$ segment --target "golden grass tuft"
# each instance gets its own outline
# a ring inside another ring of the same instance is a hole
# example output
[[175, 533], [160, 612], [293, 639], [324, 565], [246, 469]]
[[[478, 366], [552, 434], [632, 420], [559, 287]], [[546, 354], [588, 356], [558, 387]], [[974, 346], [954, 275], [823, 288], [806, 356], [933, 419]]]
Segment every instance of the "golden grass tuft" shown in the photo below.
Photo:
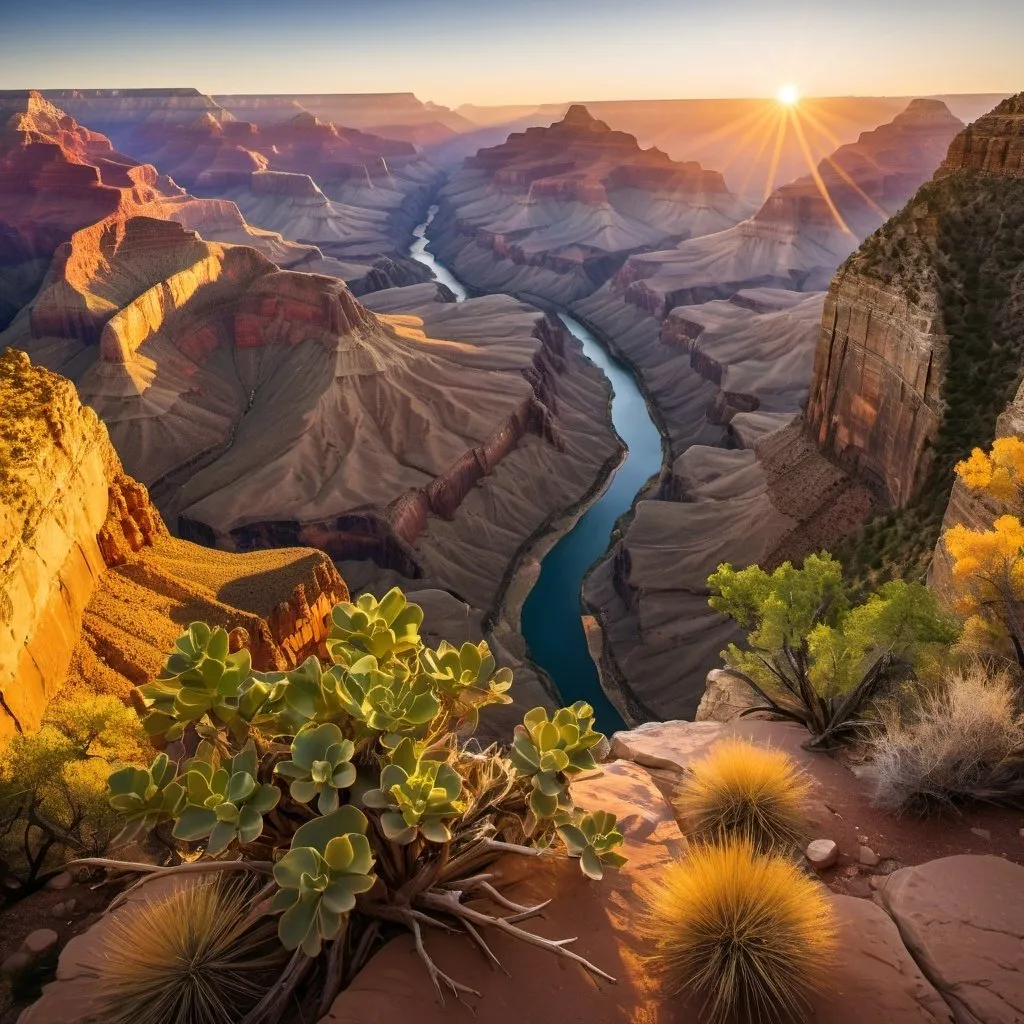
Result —
[[189, 885], [160, 900], [130, 904], [113, 919], [97, 969], [101, 1011], [95, 1018], [107, 1024], [237, 1024], [276, 981], [287, 957], [277, 938], [274, 919], [253, 916], [253, 885], [235, 880]]
[[721, 845], [693, 845], [684, 860], [676, 862], [644, 894], [646, 905], [641, 928], [655, 947], [650, 959], [671, 995], [692, 995], [703, 1001], [706, 1024], [717, 1024], [736, 1019], [769, 1024], [802, 1018], [810, 994], [821, 988], [834, 957], [837, 938], [833, 912], [824, 887], [801, 872], [793, 861], [779, 853], [759, 853], [747, 839], [733, 838]]
[[674, 804], [689, 835], [708, 841], [721, 841], [733, 836], [745, 837], [759, 850], [790, 850], [799, 845], [806, 832], [805, 806], [810, 786], [804, 774], [784, 752], [760, 747], [739, 739], [728, 739], [717, 744], [708, 755], [692, 764], [690, 772], [676, 790]]

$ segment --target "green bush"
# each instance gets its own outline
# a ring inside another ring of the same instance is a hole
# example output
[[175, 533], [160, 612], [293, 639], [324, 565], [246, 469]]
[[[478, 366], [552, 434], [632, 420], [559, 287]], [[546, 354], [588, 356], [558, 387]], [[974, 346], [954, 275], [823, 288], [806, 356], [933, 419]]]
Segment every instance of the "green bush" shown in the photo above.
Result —
[[723, 654], [728, 672], [747, 683], [762, 702], [745, 712], [768, 711], [804, 725], [811, 734], [808, 747], [825, 748], [846, 742], [861, 729], [872, 700], [897, 685], [923, 675], [934, 675], [949, 646], [959, 637], [960, 624], [940, 611], [934, 596], [925, 586], [892, 580], [861, 603], [852, 603], [839, 563], [828, 554], [809, 555], [800, 569], [787, 562], [770, 574], [756, 565], [739, 571], [725, 563], [708, 579], [711, 606], [749, 631], [745, 646], [731, 645]]
[[37, 732], [15, 735], [0, 759], [0, 847], [8, 872], [25, 885], [32, 885], [39, 875], [73, 857], [102, 855], [124, 822], [120, 812], [109, 804], [106, 789], [111, 769], [144, 757], [145, 739], [134, 712], [115, 697], [72, 693], [55, 699]]

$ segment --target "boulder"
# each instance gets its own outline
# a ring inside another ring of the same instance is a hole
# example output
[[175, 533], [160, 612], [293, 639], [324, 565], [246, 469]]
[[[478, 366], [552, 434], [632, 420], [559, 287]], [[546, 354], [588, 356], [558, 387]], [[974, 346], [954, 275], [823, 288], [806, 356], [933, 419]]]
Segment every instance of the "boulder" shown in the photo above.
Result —
[[1024, 868], [997, 857], [961, 855], [933, 861], [894, 872], [879, 889], [882, 902], [895, 921], [910, 952], [953, 1009], [957, 1024], [1018, 1024], [1024, 1017]]
[[839, 848], [833, 840], [825, 839], [817, 839], [809, 843], [805, 851], [805, 858], [816, 871], [824, 871], [836, 864], [839, 854]]
[[737, 718], [747, 709], [752, 706], [753, 695], [748, 685], [733, 675], [720, 669], [713, 669], [707, 674], [704, 694], [701, 699], [695, 714], [695, 721], [709, 721], [725, 723]]

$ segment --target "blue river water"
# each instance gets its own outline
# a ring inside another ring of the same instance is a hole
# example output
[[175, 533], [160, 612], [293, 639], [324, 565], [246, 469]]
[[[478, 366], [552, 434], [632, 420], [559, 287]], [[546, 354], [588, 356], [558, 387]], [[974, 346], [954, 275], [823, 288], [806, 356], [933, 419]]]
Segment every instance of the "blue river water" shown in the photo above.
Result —
[[[623, 727], [622, 719], [600, 686], [597, 669], [589, 653], [581, 620], [583, 610], [581, 592], [584, 576], [607, 549], [615, 521], [630, 508], [637, 492], [661, 468], [661, 438], [630, 369], [612, 356], [602, 343], [585, 327], [563, 311], [557, 315], [582, 344], [585, 355], [605, 373], [613, 388], [611, 414], [614, 427], [628, 448], [627, 455], [603, 493], [573, 527], [543, 558], [540, 575], [522, 609], [521, 628], [533, 660], [549, 674], [566, 704], [585, 699], [595, 707], [597, 728], [608, 734]], [[427, 250], [426, 230], [437, 209], [432, 207], [427, 221], [416, 229], [410, 256], [428, 267], [461, 301], [467, 297], [467, 289]]]

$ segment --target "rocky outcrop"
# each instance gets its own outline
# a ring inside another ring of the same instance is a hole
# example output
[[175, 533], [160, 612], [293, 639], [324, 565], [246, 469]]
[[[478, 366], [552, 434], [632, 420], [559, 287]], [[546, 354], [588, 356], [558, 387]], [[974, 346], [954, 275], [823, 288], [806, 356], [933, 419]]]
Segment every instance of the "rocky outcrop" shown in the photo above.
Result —
[[655, 148], [641, 150], [635, 138], [591, 117], [585, 107], [576, 104], [557, 124], [512, 134], [504, 144], [477, 152], [443, 191], [440, 209], [431, 229], [431, 244], [461, 278], [476, 288], [539, 296], [564, 304], [586, 296], [611, 277], [630, 253], [650, 249], [679, 239], [718, 230], [741, 218], [746, 210], [727, 189], [720, 175], [692, 162], [675, 162]]
[[0, 618], [0, 740], [37, 727], [50, 699], [69, 679], [89, 689], [122, 693], [155, 674], [184, 624], [198, 617], [230, 629], [245, 630], [257, 667], [268, 670], [289, 668], [323, 645], [330, 608], [348, 593], [334, 566], [315, 551], [281, 552], [268, 559], [210, 553], [171, 538], [145, 487], [127, 475], [94, 411], [82, 405], [71, 382], [31, 363], [24, 353], [9, 349], [0, 358], [0, 498], [2, 598]]
[[966, 169], [975, 169], [1010, 177], [1024, 177], [1024, 93], [1005, 100], [990, 113], [980, 118], [956, 138], [938, 175]]
[[963, 855], [935, 861], [894, 872], [879, 890], [883, 904], [896, 923], [903, 939], [925, 975], [951, 1006], [957, 1024], [1016, 1024], [1024, 1013], [1024, 982], [1020, 952], [1024, 937], [1024, 868], [1000, 858]]
[[79, 633], [83, 613], [107, 564], [107, 557], [118, 559], [152, 541], [164, 529], [159, 517], [151, 514], [143, 491], [126, 495], [119, 464], [103, 427], [92, 410], [80, 406], [73, 384], [31, 364], [24, 353], [9, 351], [0, 356], [0, 444], [2, 448], [0, 490], [2, 600], [0, 616], [0, 739], [38, 726], [47, 703], [64, 680]]
[[1014, 321], [1024, 294], [1019, 278], [1024, 256], [1018, 229], [1024, 222], [1024, 191], [1015, 142], [1024, 132], [1024, 109], [1018, 96], [958, 135], [936, 177], [841, 269], [829, 291], [805, 421], [824, 451], [882, 494], [888, 503], [904, 507], [928, 488], [941, 498], [951, 483], [952, 464], [974, 445], [991, 441], [997, 416], [1014, 394], [1021, 362], [1016, 350]]

